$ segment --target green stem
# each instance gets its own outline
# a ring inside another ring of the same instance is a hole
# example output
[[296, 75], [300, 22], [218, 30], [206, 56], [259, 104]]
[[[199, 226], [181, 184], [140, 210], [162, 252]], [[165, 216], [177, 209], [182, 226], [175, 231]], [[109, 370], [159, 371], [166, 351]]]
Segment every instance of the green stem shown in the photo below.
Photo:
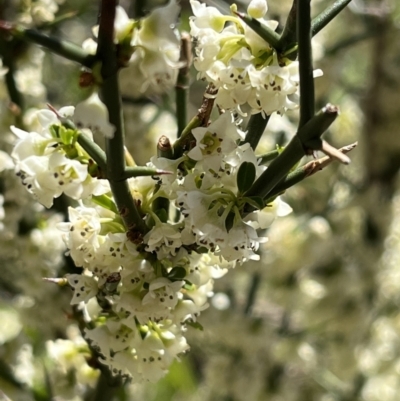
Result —
[[123, 180], [135, 177], [144, 176], [153, 176], [160, 175], [171, 174], [171, 172], [163, 170], [157, 169], [141, 166], [137, 166], [133, 167], [126, 167], [123, 176]]
[[55, 27], [61, 23], [78, 17], [82, 14], [82, 12], [76, 11], [70, 11], [56, 17], [54, 20], [47, 22], [42, 23], [40, 26], [37, 26], [37, 29], [43, 30], [44, 29], [49, 29], [53, 27]]
[[18, 25], [15, 26], [5, 21], [0, 21], [0, 30], [2, 30], [10, 33], [16, 37], [42, 46], [54, 53], [59, 55], [65, 58], [79, 63], [88, 68], [92, 68], [96, 60], [96, 57], [88, 53], [79, 46], [71, 42], [47, 36], [39, 31], [32, 29], [26, 29]]
[[13, 104], [17, 106], [17, 110], [14, 111], [15, 117], [15, 125], [21, 128], [23, 124], [22, 120], [22, 116], [24, 109], [24, 100], [22, 95], [18, 90], [14, 76], [16, 70], [14, 61], [12, 53], [16, 44], [15, 39], [7, 42], [4, 38], [0, 37], [0, 54], [2, 55], [3, 63], [4, 67], [8, 67], [8, 71], [5, 76], [5, 81], [7, 89], [10, 99]]
[[176, 140], [173, 146], [174, 159], [176, 159], [182, 156], [184, 152], [184, 151], [188, 149], [189, 143], [192, 138], [191, 131], [195, 128], [200, 126], [202, 122], [201, 118], [197, 114], [196, 116], [192, 118], [192, 119], [184, 129], [182, 132], [181, 136]]
[[177, 126], [178, 130], [177, 135], [179, 138], [187, 124], [187, 111], [188, 97], [189, 79], [189, 75], [191, 55], [191, 40], [190, 35], [186, 32], [182, 32], [181, 37], [181, 45], [180, 62], [184, 63], [183, 67], [179, 69], [177, 81], [175, 88], [176, 96], [176, 106]]
[[300, 86], [300, 115], [299, 128], [306, 124], [313, 116], [315, 112], [315, 98], [314, 89], [313, 66], [312, 59], [311, 36], [310, 2], [311, 0], [299, 0], [299, 6], [297, 16], [297, 27], [298, 49], [299, 66]]
[[[287, 175], [285, 179], [280, 182], [268, 195], [268, 198], [265, 203], [268, 204], [274, 200], [277, 196], [281, 194], [289, 188], [300, 182], [315, 173], [315, 168], [317, 161], [312, 161], [296, 169]], [[318, 170], [322, 170], [321, 166]]]
[[102, 149], [90, 138], [83, 132], [79, 132], [77, 140], [82, 147], [97, 164], [101, 170], [105, 173], [107, 172], [107, 164], [106, 155]]
[[311, 23], [312, 31], [312, 36], [315, 36], [319, 32], [335, 18], [352, 0], [337, 0], [334, 4], [329, 7], [312, 20], [312, 25]]
[[[160, 196], [153, 201], [152, 206], [152, 210], [155, 212], [162, 222], [167, 222], [169, 213], [170, 203], [169, 199]], [[164, 134], [159, 140], [157, 146], [157, 157], [162, 158], [173, 159], [173, 149], [169, 140]], [[157, 185], [157, 193], [159, 190], [161, 185]], [[159, 212], [163, 210], [165, 211], [165, 213]]]
[[245, 306], [244, 313], [246, 316], [250, 314], [255, 301], [257, 292], [259, 288], [261, 281], [261, 275], [258, 273], [254, 273], [252, 276], [250, 286], [247, 297], [246, 305]]
[[284, 29], [281, 35], [277, 45], [278, 49], [283, 52], [285, 49], [293, 47], [297, 41], [297, 8], [298, 0], [293, 0], [292, 6], [287, 18]]
[[218, 90], [214, 86], [213, 84], [209, 84], [206, 89], [202, 100], [202, 104], [196, 116], [192, 118], [188, 125], [184, 128], [181, 135], [173, 145], [174, 155], [174, 159], [177, 159], [183, 155], [184, 151], [189, 150], [190, 146], [190, 142], [194, 139], [191, 131], [195, 128], [200, 126], [204, 127], [208, 126], [208, 124]]
[[[324, 169], [328, 165], [336, 159], [326, 156], [317, 160], [313, 160], [295, 170], [287, 175], [285, 179], [280, 182], [269, 194], [269, 198], [266, 202], [266, 204], [270, 203], [275, 197], [282, 193], [289, 188], [308, 177]], [[350, 145], [344, 147], [338, 150], [343, 154], [347, 153], [354, 149], [357, 145], [357, 142]]]
[[270, 118], [270, 115], [263, 117], [262, 113], [257, 113], [259, 114], [252, 115], [249, 120], [246, 130], [248, 131], [244, 140], [241, 144], [245, 143], [249, 143], [253, 150], [255, 150], [267, 125]]
[[164, 135], [162, 135], [158, 141], [157, 146], [157, 157], [162, 158], [173, 159], [173, 150], [172, 146], [168, 137]]
[[246, 14], [242, 13], [234, 13], [241, 19], [253, 30], [273, 48], [277, 49], [280, 37], [280, 35], [265, 25], [262, 25], [258, 20], [253, 18]]
[[116, 204], [127, 229], [141, 232], [142, 234], [149, 231], [143, 220], [139, 212], [130, 190], [125, 174], [124, 139], [124, 128], [121, 104], [120, 92], [118, 82], [118, 72], [116, 52], [114, 41], [114, 23], [117, 1], [115, 0], [102, 0], [101, 5], [101, 9], [98, 41], [97, 58], [102, 61], [102, 67], [101, 72], [103, 79], [102, 89], [103, 100], [108, 110], [110, 122], [115, 128], [114, 137], [106, 139], [107, 175]]
[[88, 401], [104, 401], [113, 400], [116, 394], [123, 385], [121, 378], [116, 378], [112, 377], [108, 370], [103, 369], [99, 378], [95, 389], [93, 395]]
[[255, 182], [245, 195], [246, 197], [257, 196], [265, 199], [283, 178], [284, 179], [293, 167], [304, 155], [309, 153], [309, 150], [320, 149], [322, 145], [322, 141], [320, 137], [333, 122], [336, 118], [338, 114], [338, 109], [328, 105], [317, 114], [307, 123], [302, 127], [300, 127], [298, 132], [277, 158], [273, 160], [269, 166]]
[[278, 150], [275, 150], [271, 151], [261, 155], [257, 155], [257, 159], [260, 160], [260, 164], [263, 165], [274, 159], [279, 156], [280, 152]]

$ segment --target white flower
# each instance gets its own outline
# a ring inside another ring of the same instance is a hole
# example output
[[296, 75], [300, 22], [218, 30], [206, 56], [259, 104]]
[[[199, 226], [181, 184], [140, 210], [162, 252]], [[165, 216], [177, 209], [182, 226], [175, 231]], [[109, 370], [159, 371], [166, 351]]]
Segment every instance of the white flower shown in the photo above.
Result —
[[152, 382], [156, 382], [166, 374], [170, 365], [174, 359], [177, 359], [179, 354], [187, 350], [189, 347], [184, 336], [180, 332], [179, 326], [161, 323], [159, 324], [153, 324], [148, 326], [148, 331], [144, 338], [136, 337], [136, 341], [135, 346], [137, 354], [138, 370], [144, 380]]
[[71, 305], [78, 304], [81, 302], [85, 302], [86, 303], [97, 294], [98, 290], [98, 284], [97, 280], [93, 277], [88, 276], [83, 274], [71, 274], [67, 276], [67, 280], [74, 292], [73, 297], [71, 301]]
[[282, 217], [286, 216], [292, 212], [292, 208], [279, 197], [277, 197], [274, 201], [261, 210], [252, 212], [245, 217], [244, 221], [251, 226], [256, 229], [258, 228], [265, 229], [269, 227], [272, 224], [276, 217]]
[[146, 245], [147, 243], [146, 250], [149, 252], [156, 252], [159, 259], [161, 259], [170, 255], [175, 255], [176, 249], [182, 246], [181, 235], [179, 230], [180, 226], [175, 226], [168, 223], [164, 223], [157, 221], [155, 226], [146, 234], [143, 240]]
[[182, 296], [179, 292], [185, 282], [181, 281], [175, 281], [173, 282], [168, 279], [164, 277], [160, 277], [153, 280], [149, 285], [149, 291], [144, 297], [142, 301], [143, 305], [156, 303], [161, 307], [171, 308], [175, 307], [178, 300]]
[[116, 42], [121, 43], [127, 38], [132, 38], [132, 33], [134, 22], [134, 20], [130, 19], [127, 14], [125, 10], [121, 6], [117, 5], [116, 9], [116, 13], [114, 23], [114, 30], [115, 38]]
[[[114, 39], [115, 43], [121, 44], [123, 42], [128, 40], [129, 42], [132, 40], [133, 32], [135, 21], [129, 18], [126, 12], [123, 7], [117, 5], [116, 10], [114, 22]], [[94, 45], [94, 53], [97, 48], [97, 43], [90, 39], [89, 39], [84, 42], [83, 47], [86, 49], [93, 50]], [[98, 36], [99, 26], [97, 25], [92, 28], [93, 35], [97, 38]], [[90, 46], [88, 44], [90, 40]]]
[[244, 135], [233, 122], [232, 115], [228, 112], [227, 112], [217, 118], [211, 125], [206, 128], [201, 127], [193, 129], [192, 133], [196, 140], [196, 146], [188, 152], [188, 156], [192, 159], [197, 161], [204, 160], [207, 167], [215, 172], [219, 172], [223, 158], [237, 147], [236, 143], [238, 139], [243, 139]]
[[96, 209], [79, 207], [75, 209], [69, 206], [69, 223], [59, 223], [58, 228], [62, 231], [66, 232], [63, 236], [63, 240], [67, 246], [76, 266], [91, 268], [94, 260], [95, 260], [96, 251], [99, 246], [99, 241], [98, 236], [101, 230], [100, 217]]
[[[197, 304], [192, 300], [186, 299], [184, 300], [179, 300], [174, 310], [173, 319], [176, 324], [180, 324], [186, 322], [184, 321], [190, 320], [195, 322], [202, 311], [208, 308], [208, 303], [201, 304], [201, 301]], [[191, 291], [192, 295], [194, 294], [194, 291]]]
[[[80, 199], [84, 192], [83, 184], [88, 177], [87, 167], [76, 160], [67, 159], [64, 154], [55, 150], [52, 154], [40, 156], [30, 156], [25, 159], [16, 162], [16, 170], [27, 190], [35, 196], [37, 200], [45, 206], [50, 208], [53, 203], [53, 199], [59, 196], [64, 192], [73, 199]], [[17, 152], [15, 151], [12, 156], [17, 159]], [[14, 150], [20, 150], [19, 147]]]
[[[68, 158], [61, 142], [61, 138], [54, 138], [51, 133], [51, 126], [60, 124], [55, 113], [46, 109], [36, 113], [38, 132], [27, 132], [12, 126], [11, 131], [19, 138], [13, 150], [11, 155], [15, 162], [15, 169], [23, 184], [26, 188], [40, 203], [49, 208], [53, 203], [53, 199], [64, 193], [76, 200], [88, 197], [92, 195], [100, 195], [109, 191], [109, 186], [106, 181], [93, 178], [88, 174], [88, 166], [77, 160]], [[70, 117], [74, 112], [74, 107], [64, 107], [58, 112], [64, 117]]]
[[202, 29], [206, 29], [209, 28], [214, 30], [217, 32], [221, 32], [224, 27], [226, 20], [222, 14], [214, 7], [208, 7], [204, 4], [200, 3], [199, 1], [191, 0], [190, 2], [195, 18], [191, 16], [190, 23], [191, 21], [191, 26]]

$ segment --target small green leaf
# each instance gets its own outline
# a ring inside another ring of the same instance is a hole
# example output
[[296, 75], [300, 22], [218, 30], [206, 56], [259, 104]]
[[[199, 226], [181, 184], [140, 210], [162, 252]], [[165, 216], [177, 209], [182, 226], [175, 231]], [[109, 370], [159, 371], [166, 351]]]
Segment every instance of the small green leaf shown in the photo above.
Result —
[[258, 20], [253, 18], [246, 14], [240, 13], [235, 13], [238, 17], [242, 19], [246, 25], [247, 25], [254, 31], [272, 47], [277, 48], [279, 43], [280, 35], [276, 32], [270, 28], [264, 23], [262, 23]]
[[53, 138], [60, 138], [60, 133], [59, 135], [60, 127], [61, 126], [54, 124], [49, 127], [49, 131], [51, 134]]
[[235, 213], [231, 211], [228, 215], [225, 221], [225, 227], [228, 233], [230, 231], [233, 226], [235, 218]]
[[104, 195], [92, 195], [92, 201], [98, 205], [117, 214], [118, 214], [118, 210], [114, 202], [111, 198], [106, 195], [102, 194]]
[[203, 326], [198, 322], [189, 321], [185, 322], [187, 325], [192, 327], [198, 330], [203, 331]]
[[251, 188], [256, 176], [256, 169], [253, 163], [249, 162], [243, 162], [239, 168], [239, 170], [237, 176], [237, 185], [240, 193], [244, 193]]
[[160, 221], [165, 222], [168, 220], [168, 215], [167, 211], [163, 208], [161, 209], [155, 211], [157, 212], [155, 212], [157, 216], [160, 220]]
[[172, 281], [178, 281], [183, 280], [186, 275], [186, 269], [180, 266], [176, 266], [178, 267], [174, 267], [167, 275], [167, 278]]
[[271, 161], [277, 157], [278, 157], [281, 152], [277, 149], [267, 153], [259, 155], [257, 155], [257, 159], [260, 160], [261, 158], [260, 164], [263, 165]]
[[265, 207], [265, 203], [263, 199], [260, 197], [255, 196], [251, 197], [248, 197], [244, 198], [244, 201], [254, 207], [255, 209], [260, 210], [264, 208]]
[[208, 253], [209, 251], [209, 249], [205, 247], [200, 247], [195, 251], [200, 254], [204, 253]]

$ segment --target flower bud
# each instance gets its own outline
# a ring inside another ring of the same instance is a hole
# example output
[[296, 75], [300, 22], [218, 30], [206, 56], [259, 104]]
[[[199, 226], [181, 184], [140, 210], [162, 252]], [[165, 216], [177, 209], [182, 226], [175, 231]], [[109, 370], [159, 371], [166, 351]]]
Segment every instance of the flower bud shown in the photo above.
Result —
[[265, 0], [252, 0], [249, 5], [247, 9], [247, 12], [252, 18], [259, 19], [264, 17], [268, 9], [267, 1]]

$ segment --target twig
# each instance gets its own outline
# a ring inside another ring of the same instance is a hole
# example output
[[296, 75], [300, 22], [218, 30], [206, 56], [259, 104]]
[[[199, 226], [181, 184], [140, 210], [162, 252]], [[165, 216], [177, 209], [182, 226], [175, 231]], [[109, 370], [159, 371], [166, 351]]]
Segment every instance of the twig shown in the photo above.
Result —
[[175, 88], [176, 96], [176, 105], [177, 127], [178, 130], [177, 135], [179, 137], [183, 131], [187, 124], [187, 110], [188, 98], [189, 76], [192, 55], [191, 42], [191, 38], [188, 32], [182, 32], [181, 37], [181, 43], [180, 62], [185, 64], [179, 69], [177, 81]]
[[245, 196], [250, 197], [255, 196], [267, 198], [276, 185], [285, 177], [296, 163], [306, 154], [312, 153], [312, 150], [321, 149], [321, 141], [320, 137], [336, 118], [338, 114], [338, 110], [333, 106], [329, 105], [324, 108], [309, 121], [304, 126], [300, 127], [298, 132], [292, 139], [282, 152], [270, 165], [255, 182]]
[[115, 132], [113, 138], [106, 138], [107, 174], [113, 195], [121, 216], [128, 230], [134, 230], [144, 234], [148, 229], [142, 218], [134, 201], [125, 177], [124, 132], [124, 127], [122, 115], [120, 92], [118, 82], [118, 72], [116, 52], [114, 41], [114, 23], [117, 1], [115, 0], [101, 0], [101, 7], [97, 54], [97, 58], [102, 61], [102, 67], [101, 72], [103, 79], [102, 90], [103, 100], [108, 110], [110, 122], [115, 128]]
[[123, 178], [124, 180], [130, 178], [142, 176], [152, 176], [163, 175], [172, 174], [172, 172], [163, 170], [146, 167], [141, 166], [138, 166], [134, 167], [127, 167], [124, 172]]
[[54, 53], [59, 55], [65, 58], [79, 63], [88, 68], [92, 68], [96, 61], [96, 57], [88, 53], [81, 47], [71, 42], [47, 36], [39, 31], [32, 29], [26, 29], [19, 25], [15, 25], [6, 21], [0, 21], [0, 31], [10, 34], [15, 37], [27, 41], [40, 45]]
[[287, 18], [284, 29], [281, 35], [277, 44], [277, 48], [282, 52], [286, 49], [292, 47], [297, 41], [297, 12], [298, 0], [293, 0], [292, 6]]
[[258, 20], [253, 18], [246, 14], [237, 12], [233, 12], [240, 18], [253, 30], [273, 48], [277, 49], [280, 37], [280, 35], [265, 25], [262, 25]]
[[270, 114], [264, 117], [261, 112], [257, 114], [253, 115], [250, 118], [246, 129], [247, 133], [245, 138], [241, 144], [245, 143], [249, 143], [253, 150], [255, 150], [267, 125], [270, 118]]
[[106, 174], [107, 170], [107, 164], [106, 155], [104, 151], [90, 138], [83, 132], [79, 132], [78, 136], [77, 141], [82, 147], [97, 164], [103, 173]]
[[274, 150], [272, 151], [271, 151], [261, 155], [257, 155], [257, 159], [260, 160], [260, 164], [263, 165], [273, 160], [277, 157], [278, 157], [280, 153], [278, 150]]
[[[298, 168], [293, 172], [288, 174], [286, 178], [282, 181], [270, 192], [269, 197], [266, 203], [268, 203], [274, 199], [278, 195], [299, 182], [323, 169], [336, 159], [328, 156], [325, 156], [317, 160], [313, 160]], [[355, 143], [345, 146], [336, 151], [340, 152], [343, 156], [352, 150], [356, 147], [358, 143], [356, 141]]]
[[213, 107], [218, 90], [211, 84], [209, 84], [203, 96], [202, 104], [196, 116], [192, 118], [192, 119], [182, 132], [181, 136], [175, 142], [173, 146], [174, 159], [177, 159], [182, 156], [183, 152], [188, 149], [189, 149], [190, 143], [193, 139], [191, 132], [194, 128], [202, 126], [203, 127], [208, 125], [209, 120]]
[[329, 7], [312, 20], [312, 36], [314, 36], [319, 32], [335, 18], [352, 0], [337, 0], [334, 4]]
[[299, 0], [299, 4], [297, 16], [297, 27], [298, 49], [299, 66], [300, 86], [300, 115], [299, 128], [303, 126], [311, 119], [315, 112], [315, 103], [314, 84], [312, 59], [311, 36], [310, 4], [310, 0]]
[[254, 273], [251, 278], [250, 288], [249, 288], [247, 296], [246, 304], [244, 310], [244, 314], [246, 315], [250, 315], [253, 306], [255, 301], [257, 292], [259, 288], [261, 281], [261, 275], [258, 273]]

